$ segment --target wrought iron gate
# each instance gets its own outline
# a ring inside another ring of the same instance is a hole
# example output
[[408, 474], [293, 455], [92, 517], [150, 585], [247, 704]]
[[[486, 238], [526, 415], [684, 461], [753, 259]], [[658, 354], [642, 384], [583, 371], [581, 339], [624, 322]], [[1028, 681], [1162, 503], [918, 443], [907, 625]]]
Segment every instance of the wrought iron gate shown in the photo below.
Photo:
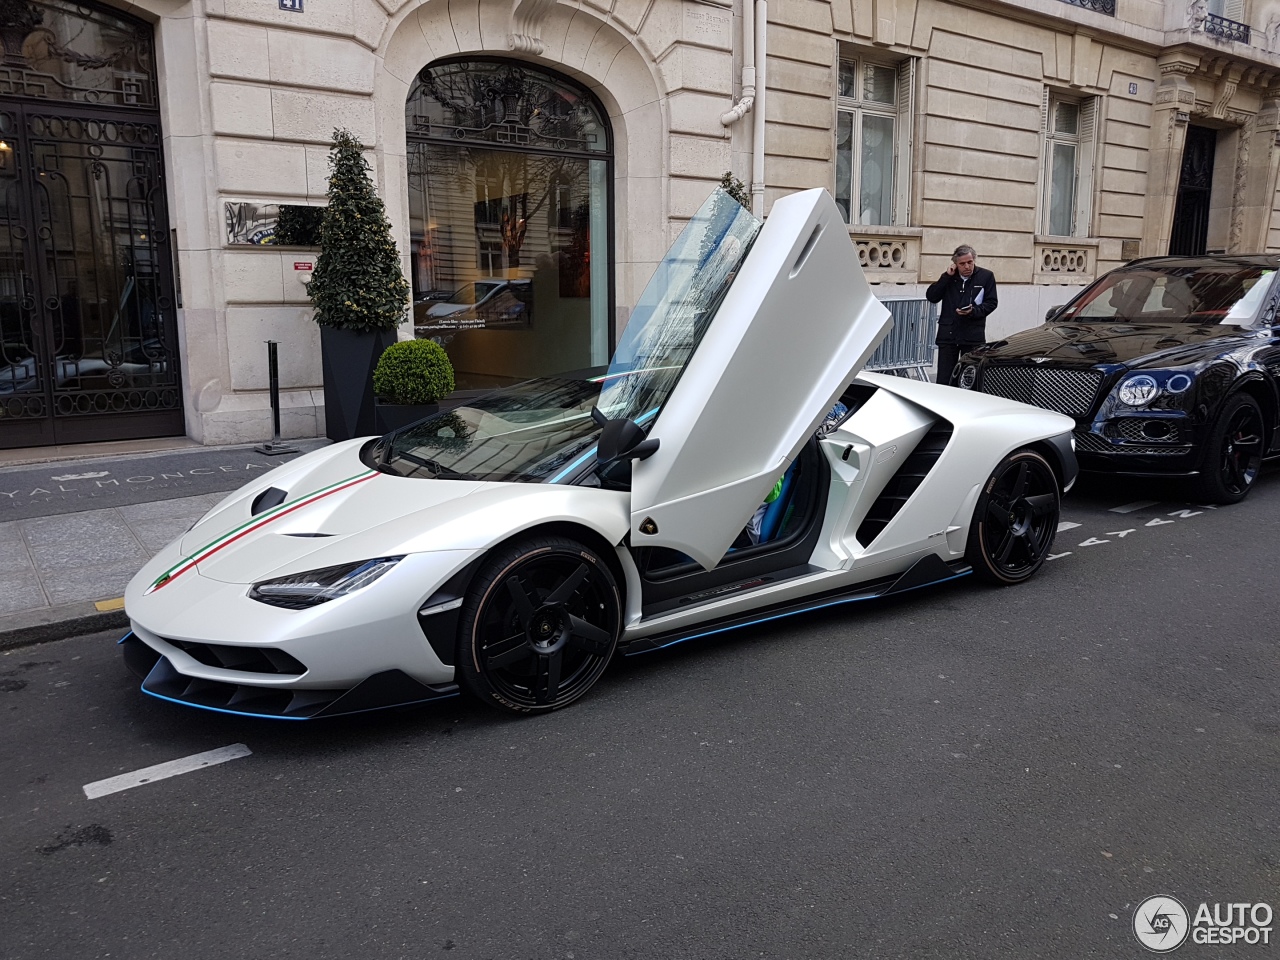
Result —
[[1187, 131], [1169, 250], [1170, 255], [1200, 256], [1206, 253], [1217, 130], [1190, 125]]
[[[160, 123], [155, 109], [154, 76], [139, 76], [139, 64], [150, 66], [150, 28], [109, 15], [97, 16], [87, 7], [31, 3], [6, 6], [0, 23], [5, 57], [0, 67], [0, 448], [181, 434], [183, 430], [171, 254], [164, 197]], [[13, 9], [25, 10], [26, 41], [14, 44]], [[96, 45], [90, 52], [68, 48], [64, 36]], [[92, 70], [111, 74], [95, 86]], [[69, 17], [82, 29], [65, 29]]]

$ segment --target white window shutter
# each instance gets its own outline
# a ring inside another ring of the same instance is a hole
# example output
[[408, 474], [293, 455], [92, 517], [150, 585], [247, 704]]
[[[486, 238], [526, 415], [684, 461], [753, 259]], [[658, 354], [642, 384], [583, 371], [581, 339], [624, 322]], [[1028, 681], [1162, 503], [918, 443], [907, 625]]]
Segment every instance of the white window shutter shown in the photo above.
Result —
[[1045, 86], [1042, 97], [1041, 140], [1042, 161], [1040, 167], [1041, 189], [1041, 207], [1039, 232], [1046, 235], [1049, 231], [1051, 178], [1050, 170], [1052, 151], [1049, 140], [1051, 101], [1050, 90]]
[[915, 58], [907, 58], [898, 65], [898, 92], [894, 174], [893, 225], [907, 225], [909, 221], [911, 170], [911, 148], [914, 120]]
[[1245, 5], [1244, 0], [1226, 0], [1223, 6], [1223, 11], [1222, 16], [1226, 19], [1238, 22], [1243, 22], [1245, 17]]
[[1079, 147], [1077, 152], [1076, 201], [1073, 235], [1079, 237], [1089, 237], [1092, 231], [1092, 222], [1091, 218], [1095, 163], [1097, 154], [1097, 131], [1100, 126], [1097, 116], [1101, 99], [1093, 97], [1083, 100], [1080, 104]]

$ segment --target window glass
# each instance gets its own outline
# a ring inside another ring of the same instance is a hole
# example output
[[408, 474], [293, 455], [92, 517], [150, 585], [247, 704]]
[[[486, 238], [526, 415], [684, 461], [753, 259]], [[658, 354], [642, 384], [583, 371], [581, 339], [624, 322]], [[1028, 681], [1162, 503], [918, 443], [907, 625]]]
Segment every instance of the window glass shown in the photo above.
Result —
[[1052, 143], [1050, 198], [1050, 215], [1049, 234], [1056, 236], [1070, 236], [1073, 229], [1075, 198], [1076, 156], [1076, 145], [1067, 143]]
[[608, 209], [608, 120], [588, 93], [554, 74], [528, 65], [496, 60], [469, 60], [430, 66], [419, 72], [406, 104], [414, 335], [441, 343], [453, 363], [458, 390], [482, 389], [607, 363], [610, 348]]
[[838, 79], [838, 96], [848, 98], [857, 98], [856, 86], [857, 74], [857, 62], [842, 59], [839, 64]]
[[846, 111], [839, 111], [837, 122], [836, 147], [836, 184], [835, 199], [842, 212], [845, 221], [850, 223], [853, 167], [852, 144], [853, 140], [854, 114]]
[[864, 68], [864, 80], [863, 99], [869, 102], [893, 106], [897, 100], [897, 72], [895, 68], [868, 63]]
[[868, 225], [884, 225], [892, 222], [893, 189], [893, 162], [894, 150], [893, 139], [895, 122], [892, 117], [868, 114], [862, 117], [862, 163], [860, 183], [860, 210], [858, 222]]

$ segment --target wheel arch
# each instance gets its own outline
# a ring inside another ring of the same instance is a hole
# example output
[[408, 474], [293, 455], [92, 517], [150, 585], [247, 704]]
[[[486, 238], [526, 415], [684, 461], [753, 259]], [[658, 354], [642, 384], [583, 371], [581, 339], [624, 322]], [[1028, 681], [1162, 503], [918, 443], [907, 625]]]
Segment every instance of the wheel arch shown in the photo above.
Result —
[[1263, 423], [1266, 434], [1264, 438], [1264, 452], [1270, 449], [1274, 439], [1274, 434], [1280, 420], [1280, 402], [1277, 398], [1275, 386], [1259, 373], [1254, 372], [1245, 375], [1236, 382], [1223, 400], [1223, 405], [1233, 395], [1240, 392], [1246, 393], [1258, 402], [1263, 414]]
[[1074, 479], [1069, 474], [1067, 465], [1064, 461], [1062, 452], [1056, 445], [1046, 438], [1029, 443], [1018, 449], [1030, 449], [1041, 455], [1049, 464], [1054, 473], [1060, 490], [1064, 496], [1070, 482]]

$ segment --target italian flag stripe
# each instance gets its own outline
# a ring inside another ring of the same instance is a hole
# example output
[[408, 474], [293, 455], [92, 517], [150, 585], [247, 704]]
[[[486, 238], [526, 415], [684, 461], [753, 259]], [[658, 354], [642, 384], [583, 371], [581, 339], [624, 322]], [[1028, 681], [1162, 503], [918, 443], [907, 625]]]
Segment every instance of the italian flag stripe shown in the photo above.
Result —
[[214, 554], [237, 540], [292, 512], [333, 494], [365, 482], [377, 475], [377, 470], [368, 470], [325, 487], [297, 499], [283, 503], [250, 520], [197, 550], [166, 571], [152, 583], [146, 592], [150, 593], [160, 589]]

